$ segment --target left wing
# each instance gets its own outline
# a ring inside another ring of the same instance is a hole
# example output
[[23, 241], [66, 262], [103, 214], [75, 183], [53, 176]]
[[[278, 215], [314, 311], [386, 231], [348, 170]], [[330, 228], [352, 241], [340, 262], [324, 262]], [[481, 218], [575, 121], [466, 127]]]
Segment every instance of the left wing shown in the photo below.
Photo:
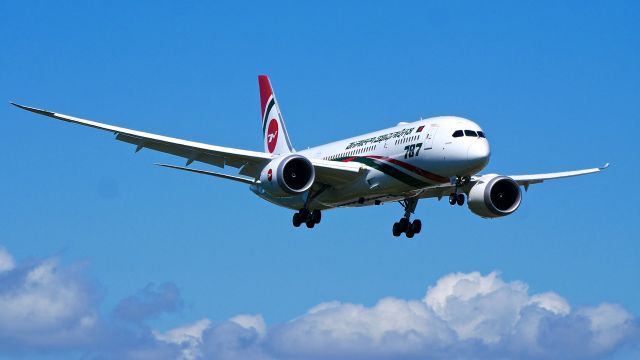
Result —
[[209, 164], [223, 168], [227, 165], [236, 168], [243, 168], [241, 172], [245, 175], [256, 177], [265, 165], [272, 159], [271, 155], [265, 153], [218, 146], [184, 140], [110, 125], [26, 106], [14, 103], [11, 104], [25, 110], [57, 119], [115, 133], [117, 141], [118, 140], [136, 145], [136, 152], [142, 149], [147, 148], [182, 157], [187, 159], [187, 165], [197, 161]]
[[[10, 103], [17, 107], [32, 112], [64, 121], [78, 124], [111, 132], [115, 134], [117, 140], [136, 145], [136, 151], [146, 148], [182, 157], [187, 159], [186, 166], [196, 161], [205, 163], [223, 168], [229, 166], [241, 169], [240, 174], [256, 179], [264, 167], [275, 157], [266, 153], [212, 145], [169, 137], [120, 127], [26, 106], [14, 103]], [[332, 186], [338, 186], [354, 180], [365, 172], [364, 167], [355, 164], [339, 163], [310, 158], [315, 169], [318, 182]], [[200, 173], [248, 183], [249, 179], [228, 175], [203, 171], [192, 171]], [[167, 166], [177, 169], [181, 167]]]

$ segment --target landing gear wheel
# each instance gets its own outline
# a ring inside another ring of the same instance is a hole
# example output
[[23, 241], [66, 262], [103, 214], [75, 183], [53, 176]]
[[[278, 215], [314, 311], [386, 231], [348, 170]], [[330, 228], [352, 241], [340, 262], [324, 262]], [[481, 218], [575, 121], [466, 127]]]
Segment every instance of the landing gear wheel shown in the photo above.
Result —
[[404, 232], [409, 228], [410, 224], [409, 219], [405, 218], [401, 218], [398, 223], [400, 226], [401, 232]]
[[300, 213], [294, 213], [293, 216], [292, 222], [294, 227], [299, 227], [302, 223], [303, 222], [300, 216]]
[[[398, 202], [403, 206], [404, 210], [404, 216], [397, 222], [393, 226], [393, 235], [397, 237], [404, 233], [408, 238], [412, 238], [416, 234], [420, 232], [422, 226], [421, 221], [417, 219], [412, 222], [410, 219], [411, 215], [414, 214], [418, 201], [417, 197], [410, 197]], [[455, 204], [455, 194], [452, 194], [454, 197], [452, 204]]]
[[300, 217], [302, 221], [302, 222], [306, 222], [308, 219], [310, 215], [310, 211], [308, 209], [304, 209], [304, 208], [299, 211]]
[[461, 206], [463, 205], [465, 201], [465, 197], [464, 194], [457, 194], [457, 199], [456, 201], [459, 206]]
[[321, 220], [321, 211], [319, 210], [313, 210], [311, 213], [310, 217], [313, 221], [315, 224], [319, 224]]
[[450, 205], [455, 205], [457, 201], [457, 195], [455, 193], [451, 193], [449, 197], [449, 201]]
[[402, 226], [399, 222], [395, 222], [392, 229], [393, 236], [397, 237], [401, 235], [403, 232]]
[[313, 228], [315, 225], [316, 224], [310, 216], [306, 221], [306, 224], [307, 228]]
[[416, 234], [420, 233], [422, 225], [421, 222], [421, 220], [417, 219], [411, 223], [410, 230], [415, 234]]

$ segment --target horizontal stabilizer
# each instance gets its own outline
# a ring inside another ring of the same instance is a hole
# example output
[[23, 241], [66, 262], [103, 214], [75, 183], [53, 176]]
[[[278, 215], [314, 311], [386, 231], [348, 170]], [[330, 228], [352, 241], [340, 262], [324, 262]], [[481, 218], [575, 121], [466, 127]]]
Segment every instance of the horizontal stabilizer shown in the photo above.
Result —
[[179, 166], [164, 164], [154, 164], [156, 165], [169, 168], [186, 171], [201, 174], [217, 177], [240, 182], [248, 184], [256, 184], [258, 181], [249, 178], [237, 176], [214, 172], [183, 167]]

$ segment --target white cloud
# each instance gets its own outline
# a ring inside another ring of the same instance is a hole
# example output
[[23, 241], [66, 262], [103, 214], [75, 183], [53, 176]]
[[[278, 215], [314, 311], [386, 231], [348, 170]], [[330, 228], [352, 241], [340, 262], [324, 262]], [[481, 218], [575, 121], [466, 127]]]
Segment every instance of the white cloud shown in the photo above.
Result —
[[266, 336], [266, 325], [261, 315], [252, 315], [242, 314], [244, 315], [239, 315], [232, 317], [229, 321], [237, 324], [241, 326], [246, 329], [253, 329], [257, 332], [260, 337]]
[[590, 358], [603, 356], [616, 350], [629, 341], [637, 342], [638, 321], [620, 306], [604, 304], [596, 307], [581, 308], [573, 312], [565, 299], [553, 292], [529, 295], [527, 284], [518, 281], [505, 282], [496, 271], [485, 275], [474, 272], [449, 274], [439, 279], [422, 300], [406, 300], [386, 297], [371, 307], [355, 304], [333, 302], [323, 303], [310, 309], [306, 314], [269, 330], [266, 341], [271, 354], [280, 357], [301, 359], [352, 358], [410, 358], [455, 359], [536, 358], [543, 359]]
[[617, 305], [609, 304], [605, 303], [595, 307], [589, 307], [578, 310], [578, 314], [589, 320], [589, 328], [593, 334], [592, 341], [588, 344], [591, 350], [598, 352], [608, 349], [614, 346], [630, 332], [633, 330], [633, 317], [621, 307]]
[[0, 248], [0, 273], [13, 270], [15, 266], [14, 260], [12, 256], [7, 252], [5, 248], [1, 247]]
[[429, 289], [424, 300], [431, 310], [451, 328], [461, 340], [476, 339], [486, 343], [495, 343], [514, 326], [518, 319], [520, 310], [529, 300], [527, 293], [528, 288], [524, 283], [518, 282], [505, 283], [495, 271], [483, 277], [478, 271], [470, 273], [456, 273], [445, 276], [438, 280], [436, 286]]
[[13, 268], [3, 273], [0, 279], [0, 343], [6, 343], [7, 347], [19, 346], [36, 348], [62, 345], [87, 341], [98, 319], [94, 293], [90, 285], [82, 282], [78, 276], [77, 269], [71, 268], [60, 269], [56, 260], [50, 259], [21, 268]]
[[269, 339], [281, 354], [293, 356], [309, 356], [313, 354], [324, 354], [328, 356], [353, 356], [364, 353], [382, 355], [417, 353], [428, 343], [437, 343], [445, 344], [453, 341], [453, 333], [428, 308], [422, 301], [409, 301], [393, 298], [384, 298], [371, 308], [360, 305], [335, 303], [322, 304], [306, 314], [275, 329]]
[[196, 359], [202, 356], [201, 349], [203, 332], [211, 326], [211, 321], [207, 319], [203, 319], [194, 323], [172, 329], [164, 333], [161, 333], [156, 331], [152, 332], [157, 340], [172, 344], [178, 345], [182, 350], [182, 358], [186, 360]]
[[333, 301], [318, 304], [296, 319], [267, 327], [261, 315], [239, 315], [218, 323], [204, 319], [163, 332], [151, 329], [146, 320], [180, 309], [183, 300], [176, 284], [148, 285], [135, 294], [122, 300], [108, 317], [98, 312], [99, 299], [81, 266], [62, 266], [55, 258], [16, 265], [8, 252], [0, 248], [0, 263], [6, 264], [0, 275], [0, 357], [32, 352], [82, 353], [92, 357], [118, 358], [191, 359], [203, 358], [268, 360], [279, 359], [497, 359], [591, 359], [606, 356], [628, 345], [635, 356], [640, 345], [638, 320], [619, 305], [608, 304], [572, 309], [567, 300], [553, 292], [530, 294], [527, 284], [517, 281], [505, 282], [496, 271], [483, 276], [479, 272], [449, 274], [439, 279], [421, 299], [382, 298], [372, 306]]
[[[19, 264], [14, 264], [10, 254], [5, 251], [0, 253], [1, 260], [5, 264], [10, 263], [0, 275], [0, 358], [18, 354], [79, 352], [114, 358], [174, 358], [179, 352], [180, 348], [168, 342], [155, 341], [146, 327], [137, 328], [136, 318], [120, 318], [116, 321], [109, 317], [101, 316], [99, 309], [100, 298], [97, 293], [95, 284], [87, 279], [85, 266], [62, 266], [56, 257]], [[149, 286], [140, 291], [148, 302], [136, 305], [140, 313], [156, 315], [164, 305], [172, 303], [167, 298], [167, 294], [174, 296], [171, 285], [164, 285], [158, 288], [170, 291], [149, 291]], [[160, 301], [153, 301], [154, 294], [166, 300]], [[146, 303], [153, 311], [142, 309]]]
[[537, 294], [532, 296], [529, 301], [529, 304], [534, 305], [558, 315], [565, 315], [570, 314], [571, 308], [568, 302], [563, 298], [557, 294], [553, 292], [545, 292], [547, 293]]

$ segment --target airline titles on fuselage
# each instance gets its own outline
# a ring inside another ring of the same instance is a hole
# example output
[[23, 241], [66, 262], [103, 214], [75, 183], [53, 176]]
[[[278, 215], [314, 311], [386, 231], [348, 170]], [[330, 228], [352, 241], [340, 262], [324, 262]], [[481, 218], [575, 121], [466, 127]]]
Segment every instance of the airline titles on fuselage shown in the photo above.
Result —
[[415, 128], [411, 128], [407, 128], [397, 131], [365, 139], [352, 142], [344, 149], [347, 150], [371, 144], [373, 144], [389, 140], [389, 139], [402, 137], [411, 134]]

